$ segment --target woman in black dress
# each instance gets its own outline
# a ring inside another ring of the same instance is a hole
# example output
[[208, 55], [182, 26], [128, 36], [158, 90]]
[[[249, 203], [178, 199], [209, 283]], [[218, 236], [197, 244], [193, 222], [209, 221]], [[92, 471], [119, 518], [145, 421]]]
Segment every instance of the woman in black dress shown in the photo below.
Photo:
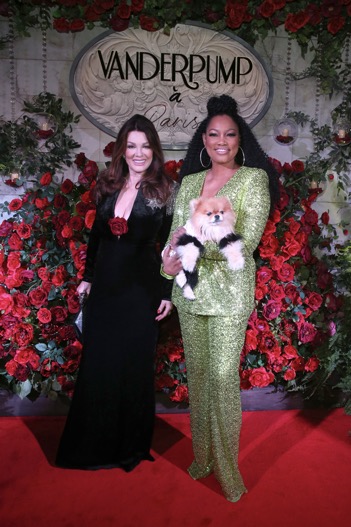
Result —
[[158, 135], [152, 123], [142, 115], [135, 115], [122, 126], [115, 144], [111, 164], [98, 178], [95, 193], [97, 208], [95, 221], [89, 239], [84, 277], [78, 288], [78, 294], [88, 293], [83, 322], [83, 353], [73, 398], [57, 454], [56, 465], [68, 468], [93, 469], [119, 467], [129, 472], [143, 460], [153, 460], [150, 451], [154, 422], [154, 354], [157, 338], [157, 323], [169, 314], [172, 308], [170, 299], [171, 283], [159, 274], [160, 260], [159, 252], [168, 236], [177, 186], [164, 172], [164, 159]]

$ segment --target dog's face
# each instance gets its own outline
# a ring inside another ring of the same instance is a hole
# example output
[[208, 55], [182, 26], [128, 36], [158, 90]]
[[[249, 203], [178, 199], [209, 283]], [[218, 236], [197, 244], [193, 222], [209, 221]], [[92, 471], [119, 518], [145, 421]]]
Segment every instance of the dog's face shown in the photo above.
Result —
[[235, 216], [228, 198], [224, 197], [203, 198], [195, 199], [190, 202], [191, 220], [195, 230], [203, 240], [211, 240], [216, 242], [234, 230]]

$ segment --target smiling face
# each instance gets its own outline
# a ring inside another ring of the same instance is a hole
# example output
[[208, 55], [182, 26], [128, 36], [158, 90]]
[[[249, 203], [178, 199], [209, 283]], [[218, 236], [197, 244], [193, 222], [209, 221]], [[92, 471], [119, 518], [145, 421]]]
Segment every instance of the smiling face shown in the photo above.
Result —
[[144, 174], [151, 164], [153, 159], [153, 152], [151, 147], [144, 132], [137, 131], [133, 131], [128, 134], [125, 155], [125, 160], [129, 168], [129, 172], [131, 176], [142, 175]]
[[206, 131], [202, 136], [205, 147], [212, 161], [212, 164], [220, 164], [230, 168], [236, 167], [235, 157], [238, 151], [240, 143], [239, 129], [237, 124], [228, 115], [219, 115], [212, 118], [209, 122]]

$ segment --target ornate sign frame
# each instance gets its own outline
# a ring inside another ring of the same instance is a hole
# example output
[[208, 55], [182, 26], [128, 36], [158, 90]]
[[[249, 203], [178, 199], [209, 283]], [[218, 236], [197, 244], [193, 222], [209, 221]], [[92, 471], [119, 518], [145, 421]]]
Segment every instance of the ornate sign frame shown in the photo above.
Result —
[[177, 25], [168, 36], [161, 31], [153, 32], [130, 28], [122, 32], [106, 31], [91, 41], [79, 52], [72, 65], [69, 84], [72, 97], [80, 112], [99, 129], [115, 138], [123, 122], [136, 113], [144, 114], [154, 122], [165, 150], [185, 150], [198, 125], [205, 116], [207, 100], [213, 95], [229, 94], [236, 99], [241, 114], [251, 127], [258, 123], [270, 107], [273, 96], [273, 83], [271, 73], [257, 52], [248, 44], [228, 31], [217, 32], [200, 23], [190, 22]]

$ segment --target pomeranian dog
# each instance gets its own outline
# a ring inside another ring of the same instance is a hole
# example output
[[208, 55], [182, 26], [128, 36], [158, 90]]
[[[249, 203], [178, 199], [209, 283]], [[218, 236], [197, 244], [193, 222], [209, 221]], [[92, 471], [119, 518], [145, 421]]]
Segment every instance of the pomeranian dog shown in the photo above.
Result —
[[204, 254], [205, 249], [203, 244], [207, 241], [217, 242], [220, 252], [226, 257], [230, 270], [236, 270], [244, 268], [244, 258], [242, 252], [243, 245], [240, 236], [235, 234], [234, 229], [236, 218], [235, 214], [227, 197], [223, 197], [201, 198], [191, 200], [190, 204], [190, 217], [185, 225], [186, 233], [180, 236], [175, 249], [182, 263], [183, 269], [176, 277], [176, 282], [183, 290], [184, 297], [190, 300], [195, 300], [194, 289], [198, 282], [198, 275], [196, 267], [198, 259]]

